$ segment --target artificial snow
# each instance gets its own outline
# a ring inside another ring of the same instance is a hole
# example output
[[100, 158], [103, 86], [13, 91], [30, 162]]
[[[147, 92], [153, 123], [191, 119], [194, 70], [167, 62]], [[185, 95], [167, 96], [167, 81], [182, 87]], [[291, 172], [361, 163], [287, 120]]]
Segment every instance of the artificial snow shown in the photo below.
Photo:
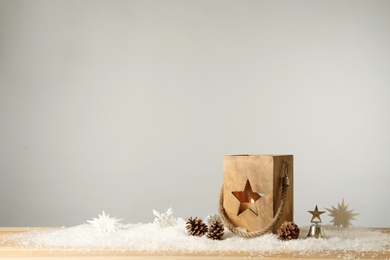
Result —
[[206, 236], [200, 237], [189, 236], [185, 228], [185, 220], [178, 219], [177, 224], [162, 229], [152, 223], [146, 224], [132, 224], [124, 225], [116, 233], [107, 233], [97, 232], [94, 227], [88, 224], [54, 230], [34, 230], [18, 233], [3, 239], [2, 243], [9, 242], [30, 248], [47, 248], [51, 251], [110, 252], [138, 251], [146, 253], [162, 253], [166, 254], [183, 253], [227, 254], [234, 253], [242, 253], [252, 255], [262, 255], [284, 253], [291, 253], [295, 255], [304, 255], [310, 253], [325, 253], [340, 251], [345, 252], [390, 252], [390, 234], [364, 228], [353, 227], [349, 229], [341, 229], [328, 225], [323, 226], [327, 239], [305, 238], [309, 227], [301, 227], [300, 239], [288, 241], [279, 241], [276, 234], [268, 234], [257, 238], [247, 239], [239, 237], [226, 230], [222, 241], [209, 240]]

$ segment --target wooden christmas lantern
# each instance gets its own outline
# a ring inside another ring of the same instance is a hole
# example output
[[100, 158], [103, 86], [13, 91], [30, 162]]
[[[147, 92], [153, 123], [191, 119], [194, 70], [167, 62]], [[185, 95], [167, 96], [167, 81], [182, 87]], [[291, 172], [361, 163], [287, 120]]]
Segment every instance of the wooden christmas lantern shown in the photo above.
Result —
[[[271, 231], [275, 233], [280, 225], [286, 221], [293, 221], [293, 155], [232, 155], [224, 157], [224, 178], [223, 187], [221, 191], [219, 207], [219, 212], [224, 225], [234, 233], [244, 237], [254, 237], [262, 235]], [[249, 232], [242, 231], [244, 229]]]

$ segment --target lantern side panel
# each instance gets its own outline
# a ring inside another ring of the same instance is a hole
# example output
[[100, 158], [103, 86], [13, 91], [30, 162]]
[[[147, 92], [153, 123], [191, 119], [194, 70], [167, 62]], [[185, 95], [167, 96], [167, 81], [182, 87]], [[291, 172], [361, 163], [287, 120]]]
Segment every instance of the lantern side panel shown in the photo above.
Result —
[[274, 163], [273, 162], [274, 168], [274, 195], [273, 193], [274, 201], [274, 205], [273, 207], [274, 211], [274, 215], [276, 215], [278, 209], [280, 204], [280, 200], [282, 192], [282, 181], [285, 173], [285, 169], [286, 165], [284, 162], [288, 162], [288, 170], [289, 186], [287, 192], [286, 200], [284, 208], [283, 213], [280, 219], [275, 225], [272, 232], [276, 233], [278, 228], [280, 227], [283, 222], [288, 221], [294, 221], [293, 215], [293, 211], [294, 193], [293, 194], [294, 186], [294, 168], [293, 155], [279, 155], [273, 157]]

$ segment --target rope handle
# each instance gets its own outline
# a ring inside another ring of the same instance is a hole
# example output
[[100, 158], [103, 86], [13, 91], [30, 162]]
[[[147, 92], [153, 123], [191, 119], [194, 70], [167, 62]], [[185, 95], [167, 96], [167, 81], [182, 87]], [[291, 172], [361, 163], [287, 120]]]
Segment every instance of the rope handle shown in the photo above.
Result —
[[223, 224], [233, 233], [239, 236], [246, 238], [252, 238], [261, 236], [271, 231], [272, 229], [279, 220], [283, 212], [286, 199], [287, 195], [287, 190], [289, 185], [288, 170], [289, 162], [282, 161], [286, 164], [285, 168], [284, 175], [282, 182], [282, 191], [281, 198], [278, 210], [276, 214], [270, 223], [265, 227], [261, 230], [257, 231], [249, 232], [242, 231], [236, 228], [230, 221], [227, 215], [223, 206], [223, 186], [220, 193], [219, 204], [218, 210]]

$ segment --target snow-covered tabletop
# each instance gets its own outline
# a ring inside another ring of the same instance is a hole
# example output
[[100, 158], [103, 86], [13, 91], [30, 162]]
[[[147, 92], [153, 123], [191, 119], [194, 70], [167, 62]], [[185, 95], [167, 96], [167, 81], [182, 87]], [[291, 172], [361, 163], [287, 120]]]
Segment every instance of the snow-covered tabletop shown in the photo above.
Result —
[[204, 237], [194, 237], [187, 234], [185, 227], [185, 221], [183, 220], [172, 226], [164, 228], [158, 228], [153, 223], [145, 224], [130, 224], [124, 225], [115, 232], [97, 232], [91, 225], [87, 224], [66, 228], [24, 228], [20, 229], [12, 228], [0, 228], [0, 256], [33, 256], [39, 254], [52, 254], [61, 253], [67, 256], [88, 255], [143, 255], [147, 256], [153, 255], [188, 256], [192, 255], [203, 256], [233, 256], [294, 257], [305, 258], [309, 257], [324, 258], [371, 258], [390, 259], [390, 228], [374, 229], [353, 227], [349, 229], [340, 229], [327, 225], [323, 226], [327, 239], [305, 238], [309, 227], [302, 227], [299, 239], [285, 242], [278, 240], [274, 233], [251, 239], [243, 239], [226, 230], [224, 240], [218, 241], [211, 240]]

